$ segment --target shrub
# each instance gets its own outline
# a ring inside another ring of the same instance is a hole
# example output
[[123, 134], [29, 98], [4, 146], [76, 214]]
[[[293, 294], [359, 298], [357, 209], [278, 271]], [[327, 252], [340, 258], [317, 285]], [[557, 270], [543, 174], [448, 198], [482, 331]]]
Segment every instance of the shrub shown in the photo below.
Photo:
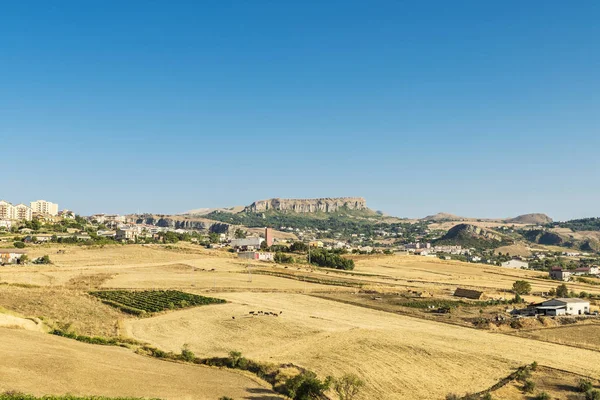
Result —
[[18, 242], [14, 242], [13, 245], [15, 248], [19, 248], [20, 249], [25, 248], [25, 243], [21, 241], [16, 241]]
[[460, 400], [460, 396], [453, 393], [451, 393], [446, 395], [445, 400]]
[[523, 387], [523, 391], [526, 393], [533, 393], [535, 389], [535, 384], [534, 382], [530, 380], [526, 380], [524, 383]]
[[549, 400], [551, 399], [550, 395], [546, 392], [541, 392], [533, 399], [538, 400]]
[[233, 400], [233, 398], [227, 396], [223, 396], [218, 399], [220, 400]]
[[230, 351], [229, 354], [228, 361], [231, 368], [236, 368], [243, 357], [242, 358], [242, 353], [238, 351]]
[[483, 395], [482, 400], [493, 400], [493, 398], [491, 394], [491, 393], [488, 392]]
[[333, 380], [333, 388], [338, 396], [339, 400], [353, 400], [360, 390], [365, 384], [365, 382], [355, 375], [351, 374], [347, 374], [339, 378]]
[[586, 379], [580, 379], [578, 383], [578, 390], [583, 393], [587, 392], [593, 389], [593, 385], [591, 381]]
[[292, 256], [284, 254], [285, 253], [280, 252], [276, 252], [275, 256], [274, 257], [274, 261], [277, 263], [283, 264], [287, 264], [294, 263], [294, 259]]
[[590, 390], [585, 393], [585, 399], [588, 400], [600, 400], [600, 391], [596, 390]]
[[530, 366], [531, 371], [536, 371], [538, 366], [538, 364], [535, 360]]
[[529, 369], [522, 367], [518, 369], [515, 374], [515, 379], [521, 382], [523, 382], [527, 380], [531, 377], [531, 373]]
[[194, 353], [189, 349], [189, 345], [188, 344], [184, 344], [181, 351], [181, 356], [184, 361], [193, 362], [195, 359], [196, 358]]
[[283, 388], [285, 393], [294, 400], [308, 400], [321, 398], [326, 390], [328, 390], [331, 382], [331, 378], [328, 378], [324, 381], [319, 380], [314, 372], [306, 371], [298, 375], [287, 380]]
[[51, 264], [51, 261], [48, 255], [44, 255], [44, 256], [38, 258], [33, 261], [34, 264]]

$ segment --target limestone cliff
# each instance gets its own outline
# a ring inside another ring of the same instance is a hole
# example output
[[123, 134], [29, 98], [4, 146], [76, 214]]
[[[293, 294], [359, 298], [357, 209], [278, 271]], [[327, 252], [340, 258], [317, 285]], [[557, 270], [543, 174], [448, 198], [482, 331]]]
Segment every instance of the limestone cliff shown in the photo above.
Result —
[[276, 198], [265, 200], [257, 201], [248, 206], [243, 210], [246, 212], [263, 212], [272, 210], [277, 211], [288, 211], [301, 213], [322, 212], [334, 212], [344, 208], [352, 210], [363, 210], [367, 209], [365, 198], [359, 197], [343, 197], [341, 198], [298, 199], [284, 199]]

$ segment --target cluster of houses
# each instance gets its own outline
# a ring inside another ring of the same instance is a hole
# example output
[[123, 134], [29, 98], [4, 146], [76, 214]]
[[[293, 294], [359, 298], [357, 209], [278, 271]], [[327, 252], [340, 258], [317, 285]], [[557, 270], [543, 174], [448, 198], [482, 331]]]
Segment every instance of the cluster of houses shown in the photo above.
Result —
[[568, 281], [574, 276], [600, 276], [600, 267], [596, 266], [589, 266], [587, 267], [582, 267], [570, 270], [559, 267], [553, 267], [549, 272], [550, 278], [553, 279], [563, 281]]

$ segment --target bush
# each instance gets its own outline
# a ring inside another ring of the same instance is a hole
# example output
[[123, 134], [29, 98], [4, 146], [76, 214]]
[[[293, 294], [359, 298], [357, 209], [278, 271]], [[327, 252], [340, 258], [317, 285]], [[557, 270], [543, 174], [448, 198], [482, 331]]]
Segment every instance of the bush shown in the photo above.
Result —
[[531, 371], [536, 371], [538, 366], [538, 364], [535, 360], [530, 366]]
[[276, 252], [274, 258], [275, 263], [286, 264], [294, 263], [294, 259], [292, 256], [284, 254], [285, 253], [280, 252]]
[[593, 385], [592, 382], [586, 379], [580, 379], [578, 383], [578, 390], [583, 393], [587, 392], [593, 389]]
[[189, 349], [189, 345], [188, 344], [184, 344], [181, 351], [181, 358], [185, 361], [189, 362], [193, 362], [195, 359], [196, 358], [194, 353]]
[[289, 378], [285, 383], [283, 388], [286, 395], [290, 397], [294, 400], [308, 400], [321, 398], [326, 390], [328, 390], [331, 382], [331, 378], [328, 378], [324, 381], [319, 380], [314, 372], [306, 371], [292, 378]]
[[600, 391], [596, 390], [590, 390], [585, 393], [585, 399], [588, 400], [600, 400]]
[[16, 241], [18, 242], [14, 242], [13, 245], [15, 248], [19, 248], [20, 249], [25, 248], [25, 243], [21, 241]]
[[534, 382], [530, 380], [526, 380], [524, 383], [523, 387], [523, 391], [526, 393], [533, 393], [535, 389], [535, 385], [536, 386]]
[[493, 398], [491, 394], [491, 393], [488, 392], [483, 395], [482, 400], [493, 400]]
[[365, 382], [355, 375], [351, 374], [347, 374], [339, 378], [333, 380], [333, 388], [338, 396], [339, 400], [350, 400], [354, 399], [360, 390], [365, 384]]
[[445, 400], [460, 400], [460, 396], [452, 393], [446, 395]]
[[48, 255], [45, 255], [41, 257], [34, 260], [33, 263], [36, 264], [51, 264], [51, 261]]
[[546, 392], [541, 392], [533, 399], [538, 400], [549, 400], [551, 399], [550, 395]]
[[518, 369], [515, 374], [515, 379], [521, 382], [523, 382], [527, 380], [531, 377], [531, 373], [530, 370], [524, 367], [522, 367]]

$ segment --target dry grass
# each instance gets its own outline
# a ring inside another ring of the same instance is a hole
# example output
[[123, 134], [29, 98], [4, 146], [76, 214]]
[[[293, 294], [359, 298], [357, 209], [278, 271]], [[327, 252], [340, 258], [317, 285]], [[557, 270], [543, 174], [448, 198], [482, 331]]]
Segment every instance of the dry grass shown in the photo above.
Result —
[[[129, 334], [138, 339], [149, 341], [162, 348], [175, 351], [185, 343], [189, 343], [193, 351], [202, 356], [222, 355], [231, 350], [239, 350], [249, 357], [264, 361], [291, 362], [313, 369], [323, 376], [351, 372], [363, 377], [368, 384], [362, 398], [395, 399], [402, 398], [421, 399], [442, 398], [446, 393], [482, 390], [508, 374], [510, 369], [536, 360], [543, 364], [581, 373], [600, 374], [600, 353], [465, 328], [386, 313], [302, 295], [243, 293], [220, 293], [219, 296], [231, 302], [223, 305], [179, 311], [148, 319], [126, 321], [126, 328]], [[251, 317], [248, 312], [258, 310], [281, 313], [278, 317], [269, 316]]]
[[600, 388], [600, 382], [596, 379], [591, 379], [587, 377], [543, 366], [539, 366], [536, 370], [532, 372], [530, 380], [534, 381], [536, 389], [534, 394], [525, 394], [522, 390], [523, 384], [518, 381], [513, 381], [500, 389], [492, 392], [493, 399], [514, 400], [531, 400], [536, 395], [542, 392], [547, 392], [553, 399], [582, 400], [581, 394], [577, 390], [578, 383], [582, 379], [590, 380], [594, 385], [596, 389]]
[[581, 325], [572, 325], [546, 329], [526, 331], [519, 332], [519, 336], [529, 338], [546, 341], [554, 343], [596, 350], [600, 351], [600, 324], [596, 323]]
[[134, 354], [130, 350], [116, 347], [88, 345], [72, 340], [35, 332], [0, 329], [0, 391], [14, 390], [38, 395], [59, 394], [146, 397], [183, 400], [196, 399], [216, 400], [222, 396], [228, 396], [237, 399], [275, 400], [280, 398], [254, 378], [228, 371], [199, 366], [167, 362]]
[[69, 328], [82, 335], [101, 336], [118, 336], [118, 321], [122, 318], [122, 314], [85, 294], [79, 291], [61, 288], [25, 288], [2, 285], [0, 289], [0, 306], [18, 313], [27, 317], [38, 317], [51, 326], [55, 325], [64, 329]]

